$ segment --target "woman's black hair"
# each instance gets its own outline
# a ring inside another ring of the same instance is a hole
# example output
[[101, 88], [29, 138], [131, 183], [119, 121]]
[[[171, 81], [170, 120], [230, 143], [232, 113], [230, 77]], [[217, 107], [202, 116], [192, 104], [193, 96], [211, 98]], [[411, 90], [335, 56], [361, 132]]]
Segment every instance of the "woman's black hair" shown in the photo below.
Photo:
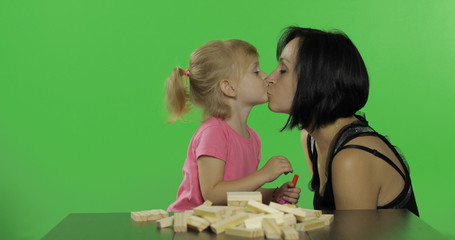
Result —
[[298, 127], [300, 129], [306, 129], [310, 132], [334, 121], [339, 118], [352, 116], [366, 104], [369, 91], [369, 82], [367, 70], [359, 52], [347, 35], [341, 32], [327, 32], [314, 29], [291, 26], [285, 29], [277, 45], [277, 59], [279, 59], [284, 48], [294, 38], [299, 38], [299, 49], [296, 56], [296, 65], [295, 69], [298, 83], [287, 123], [282, 129]]

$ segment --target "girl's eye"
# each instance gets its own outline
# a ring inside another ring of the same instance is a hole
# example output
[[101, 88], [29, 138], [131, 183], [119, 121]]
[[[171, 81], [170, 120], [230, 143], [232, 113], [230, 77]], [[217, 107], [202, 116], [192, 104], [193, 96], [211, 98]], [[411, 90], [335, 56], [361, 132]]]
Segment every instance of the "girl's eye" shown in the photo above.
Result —
[[259, 74], [259, 71], [256, 71], [253, 73], [258, 74]]
[[286, 70], [280, 70], [281, 75], [282, 74], [286, 73]]

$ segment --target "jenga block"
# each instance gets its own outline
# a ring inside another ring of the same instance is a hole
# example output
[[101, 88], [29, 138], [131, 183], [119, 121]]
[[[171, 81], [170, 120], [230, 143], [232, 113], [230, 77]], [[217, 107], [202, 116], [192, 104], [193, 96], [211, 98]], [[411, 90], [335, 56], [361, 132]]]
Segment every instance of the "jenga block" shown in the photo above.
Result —
[[283, 216], [284, 223], [283, 226], [295, 227], [295, 226], [297, 222], [296, 218], [293, 214], [289, 213], [285, 214]]
[[294, 204], [282, 204], [285, 206], [292, 208], [296, 208], [298, 207]]
[[265, 213], [264, 218], [270, 218], [275, 219], [276, 223], [280, 226], [284, 225], [284, 220], [283, 218], [284, 214], [282, 213], [275, 213], [273, 214], [266, 214]]
[[291, 227], [283, 227], [282, 230], [284, 237], [285, 240], [298, 240], [299, 238], [299, 234], [297, 230]]
[[263, 237], [264, 235], [263, 229], [261, 228], [248, 229], [239, 227], [231, 227], [226, 229], [226, 235], [236, 236], [240, 237], [251, 238]]
[[264, 217], [264, 214], [252, 214], [256, 216], [254, 216], [250, 215], [249, 218], [244, 221], [245, 227], [245, 228], [249, 229], [262, 228], [262, 221]]
[[324, 227], [325, 226], [324, 221], [318, 220], [312, 220], [314, 221], [310, 221], [299, 223], [296, 226], [296, 230], [301, 231], [307, 231], [315, 229]]
[[209, 221], [203, 218], [195, 216], [191, 216], [187, 218], [187, 223], [190, 228], [197, 230], [200, 232], [204, 230], [210, 225]]
[[277, 210], [269, 206], [265, 205], [265, 204], [250, 200], [251, 201], [248, 201], [247, 205], [245, 208], [249, 211], [256, 213], [267, 213], [271, 214], [275, 213], [279, 213], [283, 214], [283, 212]]
[[183, 212], [175, 212], [174, 215], [174, 232], [187, 232], [187, 217], [185, 213]]
[[168, 217], [157, 220], [157, 228], [160, 229], [168, 227], [172, 225], [173, 225], [174, 216], [169, 216], [171, 217]]
[[204, 206], [212, 206], [213, 203], [209, 200], [207, 200], [201, 205]]
[[204, 216], [201, 217], [205, 219], [208, 221], [209, 221], [210, 225], [215, 223], [221, 220], [223, 218], [216, 218]]
[[227, 192], [227, 205], [230, 206], [237, 206], [242, 207], [246, 206], [249, 200], [257, 201], [258, 202], [262, 203], [262, 194], [259, 192]]
[[161, 209], [156, 209], [158, 210], [150, 210], [135, 212], [131, 212], [131, 219], [136, 222], [140, 222], [151, 221], [157, 220], [163, 218], [168, 217], [168, 213], [165, 211]]
[[264, 218], [262, 222], [263, 229], [267, 239], [281, 239], [281, 230], [274, 219], [266, 218]]
[[319, 220], [319, 218], [315, 216], [309, 216], [311, 217], [306, 217], [302, 219], [299, 219], [299, 222], [307, 222], [312, 221]]
[[211, 225], [211, 230], [217, 234], [219, 234], [225, 231], [225, 229], [229, 227], [233, 227], [239, 224], [249, 217], [248, 216], [246, 213], [237, 213], [237, 214], [221, 220]]
[[294, 208], [279, 204], [274, 202], [270, 202], [269, 206], [274, 209], [287, 213], [290, 213], [294, 215], [298, 220], [302, 220], [308, 215], [304, 212], [300, 211], [298, 211], [298, 208]]
[[194, 214], [194, 210], [185, 210], [184, 212], [187, 218], [188, 217], [195, 215]]
[[225, 212], [224, 208], [217, 207], [211, 206], [202, 206], [202, 205], [193, 209], [194, 212], [193, 215], [198, 216], [205, 216], [215, 218], [219, 218]]
[[332, 214], [322, 214], [319, 218], [319, 220], [324, 221], [324, 224], [327, 226], [331, 224], [334, 218], [334, 215]]
[[307, 218], [308, 217], [312, 216], [319, 217], [322, 215], [322, 211], [320, 210], [316, 210], [300, 208], [298, 207], [296, 210], [300, 212], [304, 212]]

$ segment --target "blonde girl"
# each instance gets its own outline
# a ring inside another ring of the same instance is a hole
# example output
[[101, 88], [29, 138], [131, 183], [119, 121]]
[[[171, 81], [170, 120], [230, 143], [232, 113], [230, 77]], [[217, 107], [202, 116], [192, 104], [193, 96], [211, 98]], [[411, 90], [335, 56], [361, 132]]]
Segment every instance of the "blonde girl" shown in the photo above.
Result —
[[[296, 203], [299, 197], [300, 189], [295, 187], [291, 182], [283, 184], [280, 188], [272, 189], [261, 188], [263, 184], [273, 181], [282, 174], [286, 174], [293, 171], [290, 162], [283, 156], [272, 157], [259, 171], [257, 167], [261, 158], [260, 139], [257, 133], [247, 125], [248, 116], [253, 106], [268, 102], [267, 91], [266, 74], [260, 69], [257, 50], [253, 45], [241, 40], [229, 40], [225, 41], [211, 41], [205, 44], [192, 53], [190, 57], [189, 68], [185, 70], [179, 67], [175, 68], [167, 79], [166, 88], [166, 104], [172, 123], [188, 112], [192, 104], [203, 109], [205, 120], [196, 131], [191, 140], [188, 148], [186, 160], [183, 167], [183, 180], [178, 190], [176, 201], [169, 206], [168, 212], [179, 212], [192, 209], [207, 200], [217, 205], [225, 205], [227, 200], [226, 192], [243, 191], [258, 191], [262, 193], [264, 202], [276, 201], [279, 196], [289, 203]], [[188, 78], [184, 84], [183, 77]]]

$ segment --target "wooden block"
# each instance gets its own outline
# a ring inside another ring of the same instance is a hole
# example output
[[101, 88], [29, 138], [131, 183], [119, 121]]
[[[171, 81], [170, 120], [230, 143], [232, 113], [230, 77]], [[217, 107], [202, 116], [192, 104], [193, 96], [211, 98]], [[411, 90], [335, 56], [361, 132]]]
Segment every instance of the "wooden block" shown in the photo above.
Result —
[[187, 218], [188, 217], [195, 215], [194, 214], [194, 210], [185, 210], [184, 212]]
[[157, 220], [157, 228], [160, 229], [168, 227], [172, 225], [173, 225], [174, 216], [169, 216], [171, 217], [168, 217]]
[[327, 226], [331, 224], [333, 222], [334, 216], [333, 214], [322, 214], [319, 218], [319, 220], [324, 221], [324, 224]]
[[218, 218], [222, 216], [221, 215], [225, 213], [225, 209], [223, 208], [212, 206], [202, 206], [202, 205], [193, 209], [194, 212], [193, 215], [198, 216], [205, 216], [214, 218]]
[[249, 200], [257, 201], [258, 202], [262, 203], [262, 195], [260, 192], [254, 191], [250, 191], [252, 192], [227, 192], [227, 205], [230, 206], [237, 206], [242, 207], [246, 206]]
[[212, 206], [213, 203], [209, 200], [207, 200], [201, 205], [204, 206]]
[[274, 219], [268, 218], [264, 218], [262, 222], [263, 229], [267, 239], [281, 239], [281, 230], [277, 224], [276, 223]]
[[206, 219], [199, 217], [195, 216], [191, 216], [187, 218], [187, 225], [191, 228], [199, 231], [200, 232], [206, 229], [210, 224]]
[[264, 214], [254, 214], [255, 216], [250, 215], [249, 218], [244, 221], [245, 227], [245, 228], [249, 229], [262, 228], [262, 221], [264, 217]]
[[294, 208], [279, 204], [274, 202], [270, 202], [269, 206], [274, 209], [287, 213], [290, 213], [294, 215], [297, 219], [298, 220], [303, 220], [307, 215], [306, 213], [298, 210], [298, 208]]
[[174, 232], [187, 232], [187, 221], [186, 223], [187, 218], [186, 214], [183, 212], [175, 212], [174, 215]]
[[307, 218], [308, 217], [312, 216], [319, 217], [322, 215], [322, 211], [320, 210], [316, 210], [300, 208], [295, 209], [300, 212], [304, 212]]
[[266, 214], [265, 213], [264, 218], [270, 218], [275, 219], [276, 223], [280, 226], [284, 225], [284, 220], [283, 218], [284, 214], [282, 213], [275, 213], [273, 214]]
[[231, 227], [226, 229], [226, 235], [236, 236], [240, 237], [251, 238], [256, 238], [260, 237], [263, 238], [264, 234], [263, 229], [261, 228], [248, 229], [239, 227]]
[[307, 231], [319, 228], [321, 228], [325, 226], [324, 221], [318, 220], [315, 220], [311, 221], [299, 223], [296, 226], [296, 230], [301, 231]]
[[244, 220], [248, 218], [248, 215], [245, 213], [237, 213], [237, 214], [221, 220], [211, 225], [211, 230], [217, 234], [219, 234], [225, 231], [225, 229], [229, 227], [233, 227], [243, 222]]
[[156, 209], [158, 210], [150, 210], [135, 212], [131, 212], [131, 219], [136, 222], [140, 222], [151, 221], [157, 220], [163, 218], [168, 217], [168, 213], [165, 211], [161, 209]]
[[285, 240], [298, 240], [299, 238], [299, 234], [297, 230], [295, 228], [291, 227], [283, 227], [282, 230], [284, 237]]
[[215, 223], [221, 220], [223, 218], [216, 218], [204, 216], [201, 217], [205, 219], [208, 221], [209, 221], [210, 225]]
[[265, 205], [265, 204], [250, 200], [251, 201], [248, 201], [247, 205], [245, 208], [249, 211], [253, 212], [254, 213], [269, 213], [267, 214], [279, 213], [283, 214], [283, 212], [277, 210], [269, 206]]
[[284, 223], [283, 226], [295, 227], [295, 226], [297, 222], [297, 220], [295, 216], [291, 213], [288, 213], [283, 215], [283, 219]]

